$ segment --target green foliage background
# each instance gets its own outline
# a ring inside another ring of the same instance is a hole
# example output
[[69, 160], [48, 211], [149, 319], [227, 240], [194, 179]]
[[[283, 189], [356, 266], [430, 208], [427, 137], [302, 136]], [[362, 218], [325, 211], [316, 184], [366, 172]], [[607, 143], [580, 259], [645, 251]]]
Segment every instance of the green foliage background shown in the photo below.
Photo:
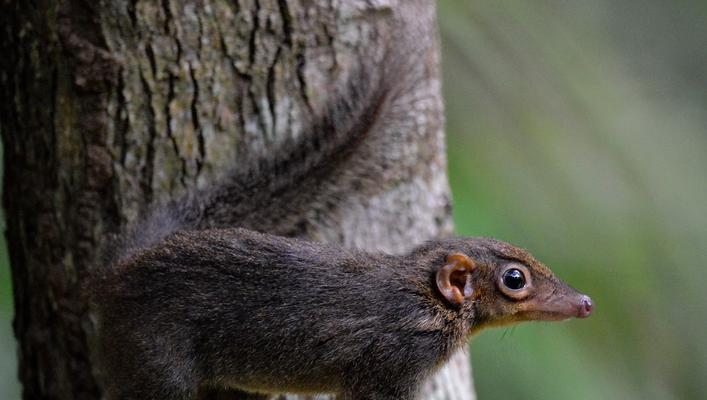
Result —
[[481, 399], [700, 399], [707, 391], [707, 298], [705, 282], [707, 250], [707, 1], [609, 0], [578, 1], [525, 0], [451, 1], [439, 1], [440, 26], [444, 50], [444, 87], [447, 104], [450, 169], [458, 234], [497, 237], [526, 247], [564, 279], [596, 300], [595, 313], [590, 319], [559, 324], [532, 324], [483, 333], [471, 343], [475, 381]]
[[[707, 3], [703, 0], [592, 0], [441, 0], [438, 4], [443, 47], [444, 87], [447, 111], [450, 173], [455, 203], [455, 220], [459, 234], [497, 237], [528, 248], [566, 281], [594, 298], [597, 308], [591, 319], [560, 324], [529, 324], [480, 334], [471, 345], [476, 387], [481, 399], [700, 399], [707, 391], [707, 295], [704, 276], [707, 251]], [[12, 305], [5, 242], [0, 243], [0, 399], [19, 399], [14, 342], [11, 331]]]

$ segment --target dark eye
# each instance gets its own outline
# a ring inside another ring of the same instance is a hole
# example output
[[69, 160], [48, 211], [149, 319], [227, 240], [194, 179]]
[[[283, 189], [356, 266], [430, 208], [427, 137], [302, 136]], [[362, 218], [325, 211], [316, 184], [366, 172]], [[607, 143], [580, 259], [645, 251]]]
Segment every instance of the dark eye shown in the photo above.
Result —
[[504, 285], [508, 288], [512, 290], [520, 290], [525, 286], [526, 282], [524, 274], [518, 269], [513, 268], [506, 271], [503, 275], [502, 281]]

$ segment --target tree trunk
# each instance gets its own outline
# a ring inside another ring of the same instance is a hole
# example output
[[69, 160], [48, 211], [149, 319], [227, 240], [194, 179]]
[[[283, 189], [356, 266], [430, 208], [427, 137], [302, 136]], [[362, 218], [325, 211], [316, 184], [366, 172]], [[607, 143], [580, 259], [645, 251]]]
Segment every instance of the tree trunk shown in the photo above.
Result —
[[[94, 327], [81, 287], [89, 271], [99, 263], [98, 251], [110, 234], [144, 214], [151, 204], [184, 193], [188, 188], [206, 185], [245, 153], [267, 153], [290, 135], [300, 135], [304, 119], [326, 103], [330, 84], [341, 79], [360, 57], [373, 57], [391, 47], [411, 60], [412, 95], [403, 102], [409, 121], [393, 128], [410, 133], [411, 140], [393, 145], [388, 167], [396, 170], [399, 179], [367, 196], [351, 196], [336, 215], [329, 216], [309, 238], [363, 248], [401, 252], [431, 237], [451, 232], [443, 137], [434, 3], [430, 1], [241, 0], [235, 1], [102, 1], [69, 0], [28, 2], [15, 0], [0, 3], [0, 123], [5, 155], [4, 202], [16, 308], [14, 328], [19, 344], [19, 372], [25, 399], [98, 399], [102, 389], [91, 357]], [[427, 387], [426, 399], [469, 399], [473, 398], [467, 355], [461, 352]]]

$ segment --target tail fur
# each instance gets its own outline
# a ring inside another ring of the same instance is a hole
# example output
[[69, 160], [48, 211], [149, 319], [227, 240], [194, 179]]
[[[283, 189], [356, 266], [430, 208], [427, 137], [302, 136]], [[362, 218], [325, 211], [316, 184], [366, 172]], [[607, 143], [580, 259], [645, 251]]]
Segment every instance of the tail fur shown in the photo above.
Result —
[[319, 115], [312, 117], [302, 135], [264, 157], [240, 163], [206, 189], [195, 191], [155, 209], [148, 217], [129, 230], [117, 252], [112, 258], [114, 262], [118, 262], [155, 245], [171, 234], [179, 230], [238, 227], [287, 236], [301, 235], [302, 231], [307, 229], [307, 214], [303, 208], [316, 209], [316, 205], [324, 206], [338, 201], [339, 197], [349, 189], [341, 182], [327, 182], [357, 150], [367, 137], [373, 135], [384, 119], [389, 100], [394, 94], [388, 76], [392, 74], [392, 63], [380, 68], [365, 63], [352, 70], [346, 83], [335, 88], [328, 104]]

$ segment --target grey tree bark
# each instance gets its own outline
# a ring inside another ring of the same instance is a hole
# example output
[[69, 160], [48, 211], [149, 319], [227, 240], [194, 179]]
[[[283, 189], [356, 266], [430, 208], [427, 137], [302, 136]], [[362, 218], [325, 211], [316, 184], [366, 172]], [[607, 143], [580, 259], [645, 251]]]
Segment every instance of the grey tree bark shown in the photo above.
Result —
[[[89, 271], [98, 264], [98, 250], [111, 233], [143, 214], [151, 204], [207, 184], [247, 152], [266, 154], [290, 135], [301, 135], [302, 120], [326, 103], [330, 84], [346, 75], [350, 65], [361, 57], [370, 57], [392, 47], [411, 62], [416, 87], [403, 102], [410, 120], [395, 129], [409, 130], [412, 140], [390, 149], [390, 167], [397, 177], [368, 196], [351, 196], [340, 209], [312, 233], [310, 239], [341, 242], [347, 246], [401, 252], [429, 238], [450, 233], [451, 227], [440, 92], [437, 35], [433, 2], [424, 0], [247, 0], [131, 1], [41, 0], [31, 2], [10, 0], [0, 3], [0, 123], [5, 155], [4, 201], [16, 310], [14, 328], [19, 344], [19, 372], [25, 399], [99, 399], [102, 390], [92, 359], [93, 322], [81, 287]], [[469, 399], [473, 397], [468, 357], [460, 352], [426, 388], [426, 399]]]

